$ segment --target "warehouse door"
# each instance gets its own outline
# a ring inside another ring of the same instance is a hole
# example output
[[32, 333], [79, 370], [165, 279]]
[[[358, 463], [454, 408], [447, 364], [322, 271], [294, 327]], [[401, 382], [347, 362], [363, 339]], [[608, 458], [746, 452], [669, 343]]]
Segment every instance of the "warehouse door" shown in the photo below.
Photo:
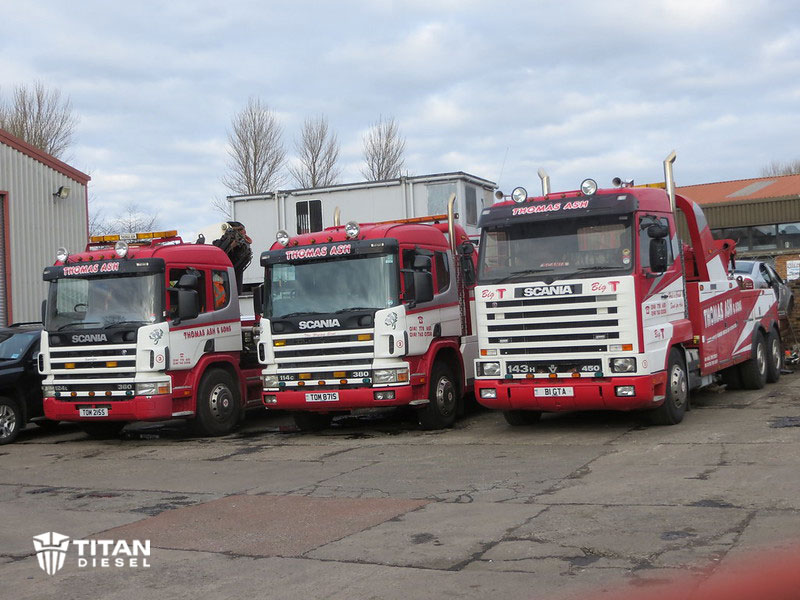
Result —
[[7, 256], [6, 258], [5, 220], [6, 196], [0, 193], [0, 325], [7, 325], [7, 301], [6, 278], [6, 268]]

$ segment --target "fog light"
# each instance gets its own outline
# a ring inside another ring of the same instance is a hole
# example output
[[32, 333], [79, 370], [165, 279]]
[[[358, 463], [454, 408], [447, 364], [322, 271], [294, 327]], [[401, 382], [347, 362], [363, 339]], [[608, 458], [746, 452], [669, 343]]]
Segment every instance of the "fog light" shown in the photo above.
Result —
[[480, 397], [487, 399], [493, 399], [497, 398], [497, 390], [493, 388], [481, 388], [480, 391]]
[[277, 396], [275, 395], [263, 395], [262, 400], [263, 404], [276, 404], [277, 402]]
[[615, 395], [619, 397], [631, 397], [635, 396], [635, 387], [631, 385], [627, 385], [623, 386], [615, 386]]
[[615, 373], [628, 373], [636, 371], [636, 359], [632, 357], [626, 357], [624, 358], [611, 358], [610, 363], [611, 371]]
[[374, 392], [374, 400], [393, 400], [395, 397], [395, 393], [392, 389], [387, 391], [378, 391]]

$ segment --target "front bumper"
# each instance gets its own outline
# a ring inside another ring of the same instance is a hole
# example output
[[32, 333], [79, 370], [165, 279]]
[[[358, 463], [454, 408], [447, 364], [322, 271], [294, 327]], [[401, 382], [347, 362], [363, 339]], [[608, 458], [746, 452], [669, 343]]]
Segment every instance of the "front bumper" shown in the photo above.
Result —
[[[319, 390], [312, 389], [300, 391], [262, 391], [262, 401], [267, 409], [327, 412], [336, 411], [344, 411], [362, 408], [369, 408], [399, 406], [407, 405], [417, 398], [411, 385], [390, 387], [334, 389]], [[339, 399], [331, 401], [308, 401], [306, 394], [337, 391]], [[391, 399], [375, 399], [374, 392], [389, 392], [394, 391], [395, 398]], [[276, 402], [269, 402], [265, 401], [265, 396], [275, 396]]]
[[[568, 378], [525, 380], [475, 380], [475, 395], [480, 404], [489, 408], [503, 410], [530, 410], [552, 412], [579, 410], [617, 410], [624, 411], [658, 407], [663, 402], [666, 382], [666, 372], [651, 375], [599, 378]], [[564, 396], [537, 396], [534, 390], [538, 388], [572, 388], [572, 395]], [[618, 386], [633, 386], [635, 391], [632, 396], [617, 396], [614, 389]], [[496, 389], [496, 398], [481, 398], [481, 389]]]
[[[96, 400], [63, 400], [52, 397], [44, 397], [44, 410], [46, 418], [57, 421], [154, 421], [170, 419], [173, 417], [173, 400], [171, 395], [140, 396], [135, 396], [131, 399], [110, 401]], [[79, 408], [108, 408], [109, 417], [80, 417]]]

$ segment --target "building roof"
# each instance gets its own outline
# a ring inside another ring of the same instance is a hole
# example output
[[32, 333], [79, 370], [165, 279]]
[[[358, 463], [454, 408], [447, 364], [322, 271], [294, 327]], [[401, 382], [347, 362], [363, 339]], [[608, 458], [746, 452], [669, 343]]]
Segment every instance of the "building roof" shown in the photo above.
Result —
[[800, 197], [800, 174], [769, 177], [764, 177], [677, 187], [676, 191], [680, 194], [688, 197], [701, 205], [735, 203], [745, 201]]
[[0, 129], [0, 143], [4, 144], [10, 147], [73, 180], [85, 186], [91, 177], [47, 153], [14, 136], [5, 130]]

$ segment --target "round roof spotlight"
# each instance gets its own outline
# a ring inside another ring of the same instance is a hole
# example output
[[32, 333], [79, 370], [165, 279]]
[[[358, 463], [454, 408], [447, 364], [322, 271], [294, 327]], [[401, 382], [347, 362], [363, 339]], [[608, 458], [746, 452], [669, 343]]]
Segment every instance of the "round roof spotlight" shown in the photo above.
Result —
[[496, 199], [498, 200], [502, 200], [504, 197], [504, 195], [502, 191], [498, 189], [494, 194]]
[[66, 262], [69, 256], [68, 250], [64, 247], [60, 247], [57, 251], [56, 256], [56, 260], [62, 262]]
[[345, 224], [345, 232], [348, 239], [352, 239], [356, 238], [359, 234], [360, 230], [359, 224], [355, 221], [351, 221]]
[[290, 237], [287, 231], [281, 229], [276, 232], [276, 238], [277, 242], [283, 246], [287, 246], [289, 242]]
[[524, 202], [528, 198], [527, 191], [522, 187], [517, 187], [513, 189], [511, 196], [513, 201], [517, 203]]
[[125, 258], [127, 255], [129, 249], [128, 242], [120, 240], [116, 242], [115, 247], [115, 253], [118, 258]]
[[591, 179], [585, 179], [581, 184], [580, 189], [583, 194], [587, 196], [592, 196], [597, 192], [598, 186], [595, 180]]

